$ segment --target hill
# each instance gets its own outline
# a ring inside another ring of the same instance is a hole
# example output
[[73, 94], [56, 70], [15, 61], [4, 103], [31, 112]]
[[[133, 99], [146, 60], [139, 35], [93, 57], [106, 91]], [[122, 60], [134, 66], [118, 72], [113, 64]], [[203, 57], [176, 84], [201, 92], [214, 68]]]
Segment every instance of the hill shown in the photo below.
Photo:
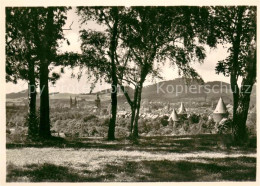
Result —
[[19, 92], [15, 93], [12, 93], [6, 94], [6, 99], [14, 99], [28, 97], [28, 89], [26, 89]]
[[178, 78], [173, 80], [164, 81], [151, 85], [144, 87], [142, 96], [144, 100], [145, 99], [152, 101], [158, 101], [160, 100], [165, 102], [186, 101], [191, 101], [195, 99], [198, 101], [213, 101], [217, 100], [221, 95], [228, 103], [232, 98], [230, 86], [228, 83], [217, 81], [208, 82], [203, 84], [191, 79], [188, 84], [183, 78]]
[[[188, 84], [183, 78], [178, 78], [172, 80], [164, 81], [147, 86], [143, 88], [142, 96], [142, 100], [160, 102], [181, 102], [179, 101], [188, 102], [206, 102], [216, 102], [220, 96], [224, 99], [225, 103], [232, 103], [232, 93], [230, 88], [230, 84], [220, 81], [215, 81], [207, 82], [203, 84], [191, 79]], [[111, 89], [104, 89], [104, 90], [90, 94], [84, 94], [62, 93], [56, 92], [50, 94], [50, 100], [68, 100], [71, 96], [72, 98], [76, 97], [88, 101], [94, 101], [97, 93], [99, 94], [102, 101], [108, 101], [109, 103]], [[27, 98], [28, 94], [28, 90], [24, 90], [17, 93], [6, 94], [6, 99], [12, 99]], [[255, 104], [256, 100], [256, 84], [253, 88], [251, 96], [251, 103]], [[121, 89], [119, 89], [118, 94], [118, 102], [126, 102], [126, 100]], [[134, 91], [131, 87], [127, 86], [126, 89], [129, 94], [132, 99], [133, 97]], [[36, 96], [39, 98], [39, 95]]]
[[[110, 94], [112, 90], [111, 89], [111, 88], [107, 89], [103, 89], [103, 90], [92, 93], [93, 94], [100, 94], [98, 95]], [[130, 86], [125, 86], [125, 92], [126, 90], [131, 97], [134, 93], [133, 87], [132, 89]], [[118, 86], [118, 93], [119, 97], [121, 95], [123, 95], [123, 93], [122, 89]]]

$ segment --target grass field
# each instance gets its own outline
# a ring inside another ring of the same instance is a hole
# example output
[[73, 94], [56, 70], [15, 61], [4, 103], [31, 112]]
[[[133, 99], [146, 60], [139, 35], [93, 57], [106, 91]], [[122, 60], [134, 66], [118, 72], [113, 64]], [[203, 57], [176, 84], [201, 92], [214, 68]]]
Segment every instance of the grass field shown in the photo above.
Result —
[[55, 182], [96, 182], [103, 181], [107, 182], [122, 181], [204, 181], [254, 181], [256, 178], [256, 149], [254, 145], [255, 141], [243, 147], [239, 147], [232, 146], [230, 137], [226, 135], [198, 135], [194, 136], [174, 136], [142, 137], [137, 143], [133, 143], [126, 139], [122, 139], [112, 142], [107, 141], [102, 138], [87, 138], [75, 141], [73, 140], [60, 141], [52, 144], [48, 142], [39, 144], [11, 144], [7, 145], [7, 182], [44, 182], [48, 181]]

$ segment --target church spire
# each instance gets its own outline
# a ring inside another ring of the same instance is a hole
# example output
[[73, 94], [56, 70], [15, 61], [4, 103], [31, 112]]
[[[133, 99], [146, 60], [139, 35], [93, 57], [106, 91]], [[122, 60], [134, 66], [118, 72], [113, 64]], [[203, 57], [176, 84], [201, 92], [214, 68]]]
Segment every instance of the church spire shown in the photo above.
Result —
[[178, 114], [187, 114], [186, 109], [184, 106], [184, 105], [181, 101], [181, 106], [180, 106]]
[[222, 98], [221, 96], [216, 107], [214, 111], [214, 113], [221, 113], [222, 114], [227, 113], [227, 110]]
[[179, 121], [178, 116], [174, 108], [172, 112], [172, 113], [169, 118], [168, 121], [173, 121], [174, 122]]

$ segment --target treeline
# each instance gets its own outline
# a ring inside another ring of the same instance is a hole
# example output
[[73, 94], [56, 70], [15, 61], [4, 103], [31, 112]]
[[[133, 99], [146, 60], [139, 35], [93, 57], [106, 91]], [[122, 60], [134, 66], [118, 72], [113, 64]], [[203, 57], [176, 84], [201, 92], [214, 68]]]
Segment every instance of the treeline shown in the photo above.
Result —
[[[117, 97], [118, 87], [123, 90], [124, 94], [131, 109], [130, 136], [133, 140], [138, 138], [138, 124], [142, 95], [143, 85], [148, 76], [161, 77], [160, 71], [168, 60], [170, 65], [178, 68], [179, 75], [188, 79], [193, 79], [204, 82], [199, 74], [190, 66], [190, 62], [202, 63], [206, 56], [204, 46], [215, 48], [219, 44], [229, 44], [229, 55], [226, 59], [219, 61], [216, 67], [216, 73], [222, 73], [230, 78], [230, 82], [233, 93], [233, 130], [234, 138], [239, 144], [247, 140], [246, 123], [252, 88], [256, 80], [256, 7], [249, 6], [211, 7], [190, 7], [186, 6], [164, 7], [77, 7], [76, 11], [81, 20], [80, 24], [84, 27], [91, 20], [102, 27], [104, 31], [97, 31], [91, 28], [80, 30], [81, 49], [82, 53], [57, 53], [59, 40], [65, 40], [63, 31], [69, 7], [26, 8], [6, 8], [6, 81], [16, 82], [18, 78], [28, 81], [29, 89], [29, 136], [38, 136], [48, 139], [51, 135], [50, 130], [48, 81], [54, 83], [60, 76], [59, 72], [51, 74], [50, 65], [73, 66], [80, 66], [81, 72], [86, 68], [89, 78], [95, 78], [95, 82], [101, 79], [111, 84], [111, 114], [108, 130], [108, 139], [114, 141], [117, 110]], [[38, 127], [36, 121], [36, 86], [40, 86], [40, 122]], [[134, 93], [132, 97], [124, 88], [130, 85], [134, 87]], [[242, 84], [240, 89], [237, 82], [239, 77], [242, 77]], [[83, 73], [79, 73], [79, 79]]]

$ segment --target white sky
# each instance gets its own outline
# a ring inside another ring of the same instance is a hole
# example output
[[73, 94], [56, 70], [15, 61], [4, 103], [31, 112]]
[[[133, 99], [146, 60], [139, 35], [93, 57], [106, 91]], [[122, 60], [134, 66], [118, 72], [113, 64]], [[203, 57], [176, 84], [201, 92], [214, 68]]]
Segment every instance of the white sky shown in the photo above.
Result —
[[[206, 54], [207, 56], [203, 64], [195, 63], [191, 65], [197, 70], [197, 72], [201, 75], [205, 82], [210, 81], [220, 81], [229, 82], [229, 77], [225, 77], [221, 74], [217, 75], [215, 72], [215, 67], [218, 61], [226, 58], [228, 54], [227, 49], [220, 44], [216, 49], [209, 49], [209, 47], [206, 47]], [[90, 87], [91, 83], [87, 81], [87, 77], [83, 75], [79, 81], [71, 78], [71, 69], [66, 68], [60, 79], [56, 82], [55, 87], [50, 84], [50, 92], [61, 92], [80, 93], [84, 93], [89, 92]], [[69, 27], [73, 21], [72, 27], [71, 25], [72, 30], [64, 30], [65, 37], [69, 40], [70, 44], [69, 46], [64, 42], [59, 50], [63, 51], [67, 51], [80, 52], [79, 30], [81, 29], [79, 22], [79, 18], [75, 12], [74, 8], [68, 12], [68, 18], [66, 24], [63, 28], [69, 28]], [[17, 84], [10, 83], [6, 83], [6, 93], [17, 92], [22, 90], [27, 89], [28, 85], [26, 81], [18, 81]], [[178, 77], [177, 70], [169, 67], [167, 64], [162, 70], [162, 75], [164, 78], [164, 80], [170, 80]], [[84, 28], [89, 28], [98, 30], [102, 30], [102, 28], [93, 22], [89, 22]], [[111, 87], [107, 84], [97, 84], [95, 91]], [[152, 82], [147, 78], [146, 85], [156, 82]], [[78, 69], [74, 69], [74, 73], [77, 73]]]

